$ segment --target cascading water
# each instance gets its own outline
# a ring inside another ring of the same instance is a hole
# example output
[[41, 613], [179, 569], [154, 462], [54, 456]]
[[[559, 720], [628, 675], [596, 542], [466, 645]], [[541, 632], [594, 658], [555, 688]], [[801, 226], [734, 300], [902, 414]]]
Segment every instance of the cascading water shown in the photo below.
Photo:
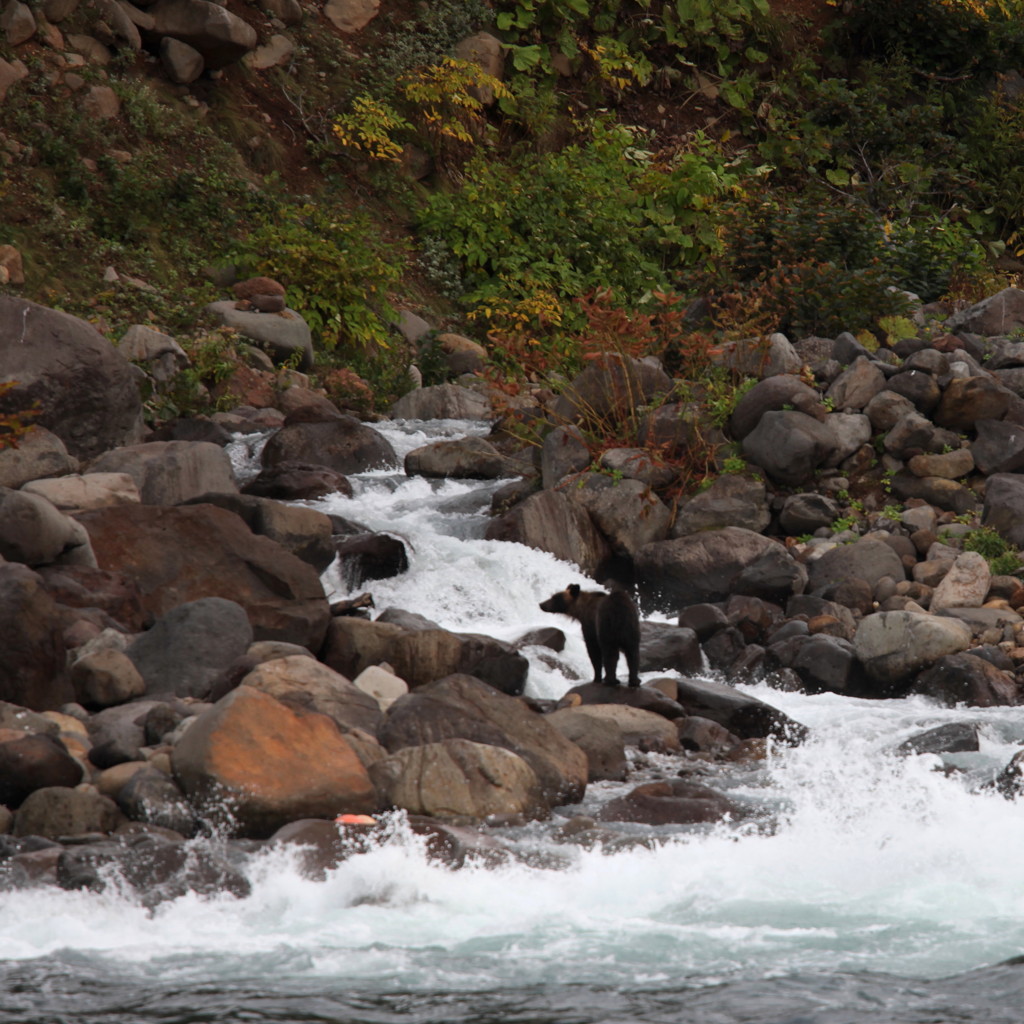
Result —
[[[1024, 846], [1023, 808], [985, 785], [1024, 742], [1024, 708], [943, 709], [924, 700], [870, 701], [782, 692], [760, 685], [746, 688], [810, 728], [803, 746], [774, 750], [767, 765], [721, 769], [710, 782], [761, 813], [749, 823], [713, 828], [630, 828], [636, 844], [590, 850], [555, 842], [559, 819], [501, 833], [521, 855], [503, 865], [452, 870], [430, 860], [396, 814], [388, 841], [343, 863], [320, 882], [303, 877], [288, 852], [256, 853], [245, 866], [254, 888], [249, 898], [187, 896], [148, 911], [128, 896], [32, 889], [0, 893], [0, 1024], [138, 1024], [142, 1022], [496, 1022], [579, 1024], [626, 1022], [805, 1024], [1013, 1022], [1024, 1020], [1024, 967], [1004, 962], [1024, 952], [1024, 879], [1015, 860]], [[529, 693], [557, 697], [590, 668], [577, 628], [539, 611], [538, 601], [570, 582], [588, 583], [575, 568], [536, 550], [482, 539], [493, 485], [474, 481], [433, 481], [377, 471], [355, 479], [354, 498], [332, 497], [315, 506], [405, 538], [410, 548], [410, 572], [370, 586], [378, 609], [392, 605], [423, 614], [444, 627], [512, 640], [541, 625], [562, 625], [569, 640], [559, 659], [531, 657]], [[956, 720], [978, 725], [983, 748], [969, 755], [898, 757], [894, 747], [921, 730]], [[475, 430], [473, 424], [382, 424], [400, 454], [431, 439]], [[637, 773], [676, 773], [674, 759], [637, 754]], [[634, 780], [590, 787], [586, 807], [625, 790]], [[336, 597], [352, 596], [329, 569], [324, 581]]]

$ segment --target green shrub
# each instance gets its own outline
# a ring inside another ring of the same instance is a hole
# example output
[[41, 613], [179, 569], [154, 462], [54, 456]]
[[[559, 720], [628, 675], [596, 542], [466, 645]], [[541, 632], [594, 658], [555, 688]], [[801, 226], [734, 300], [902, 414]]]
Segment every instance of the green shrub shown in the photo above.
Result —
[[289, 302], [309, 323], [318, 351], [330, 351], [340, 347], [342, 354], [364, 354], [366, 350], [389, 347], [390, 325], [398, 320], [389, 300], [389, 292], [401, 279], [406, 256], [403, 246], [381, 240], [379, 229], [366, 214], [318, 205], [292, 206], [285, 204], [264, 209], [263, 220], [232, 253], [235, 260], [253, 274], [271, 276], [286, 286]]
[[963, 550], [980, 553], [988, 562], [993, 575], [1014, 575], [1023, 565], [1019, 554], [995, 529], [988, 527], [980, 527], [965, 535], [963, 541]]
[[491, 154], [478, 154], [465, 166], [463, 186], [455, 191], [434, 193], [429, 199], [420, 227], [424, 235], [442, 238], [461, 263], [470, 307], [500, 298], [522, 299], [546, 291], [564, 301], [597, 289], [611, 288], [628, 302], [665, 283], [658, 229], [647, 214], [645, 171], [627, 158], [633, 136], [626, 130], [598, 122], [592, 125], [589, 137], [569, 145], [559, 152], [536, 153], [520, 147], [505, 161], [495, 160]]

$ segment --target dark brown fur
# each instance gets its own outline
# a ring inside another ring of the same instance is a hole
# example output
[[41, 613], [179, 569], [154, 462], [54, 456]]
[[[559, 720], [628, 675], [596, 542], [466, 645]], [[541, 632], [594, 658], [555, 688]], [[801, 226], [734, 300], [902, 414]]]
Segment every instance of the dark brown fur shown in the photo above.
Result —
[[640, 686], [638, 673], [640, 629], [638, 612], [632, 599], [624, 592], [607, 593], [596, 591], [584, 591], [575, 583], [540, 604], [541, 610], [568, 615], [580, 622], [586, 647], [594, 669], [594, 683], [601, 683], [603, 678], [608, 685], [618, 685], [616, 672], [620, 650], [626, 659], [631, 687]]

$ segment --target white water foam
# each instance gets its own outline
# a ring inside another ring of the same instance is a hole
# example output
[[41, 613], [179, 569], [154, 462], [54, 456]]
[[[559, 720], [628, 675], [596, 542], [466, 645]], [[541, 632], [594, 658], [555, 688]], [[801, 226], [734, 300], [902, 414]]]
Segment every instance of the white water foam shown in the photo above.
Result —
[[[287, 851], [261, 852], [247, 866], [254, 892], [247, 898], [188, 896], [147, 911], [129, 896], [44, 890], [0, 892], [0, 961], [72, 955], [91, 958], [115, 975], [158, 973], [190, 985], [221, 977], [285, 977], [319, 991], [335, 985], [373, 991], [442, 992], [561, 982], [613, 987], [703, 985], [812, 972], [863, 971], [933, 979], [999, 961], [1024, 952], [1024, 880], [1015, 861], [1024, 844], [1024, 807], [982, 785], [1024, 742], [1024, 708], [943, 709], [922, 700], [860, 701], [833, 694], [810, 696], [757, 686], [744, 688], [810, 727], [810, 738], [800, 748], [774, 750], [767, 767], [740, 777], [733, 794], [773, 809], [778, 823], [770, 830], [729, 826], [701, 832], [685, 830], [655, 846], [603, 851], [556, 845], [541, 829], [524, 829], [517, 843], [534, 857], [496, 867], [470, 866], [456, 872], [426, 858], [421, 841], [397, 828], [389, 843], [343, 862], [323, 882], [303, 878]], [[450, 629], [484, 632], [507, 640], [553, 622], [567, 628], [566, 666], [586, 678], [590, 666], [576, 628], [540, 611], [536, 602], [570, 582], [589, 583], [576, 568], [521, 546], [483, 541], [438, 505], [485, 503], [479, 482], [429, 482], [380, 473], [361, 478], [356, 497], [317, 504], [341, 515], [408, 536], [414, 548], [410, 572], [372, 585], [379, 609], [390, 604], [424, 614]], [[892, 748], [924, 728], [967, 720], [981, 729], [982, 751], [945, 759], [964, 770], [946, 775], [935, 756], [896, 757]], [[557, 697], [572, 681], [566, 674], [531, 657], [530, 692]]]

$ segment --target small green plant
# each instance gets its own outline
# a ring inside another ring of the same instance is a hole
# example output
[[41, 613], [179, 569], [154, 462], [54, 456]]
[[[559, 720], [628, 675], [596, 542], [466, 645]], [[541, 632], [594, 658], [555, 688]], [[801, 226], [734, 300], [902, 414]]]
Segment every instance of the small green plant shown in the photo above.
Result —
[[726, 474], [739, 474], [745, 472], [747, 468], [746, 460], [739, 456], [727, 456], [722, 463], [722, 472]]
[[984, 557], [988, 562], [993, 575], [1013, 575], [1021, 568], [1023, 563], [1019, 554], [997, 531], [990, 527], [979, 527], [964, 536], [962, 544], [964, 550], [976, 552]]
[[836, 518], [832, 523], [831, 527], [834, 533], [841, 533], [851, 529], [858, 524], [858, 517], [854, 515], [847, 515]]
[[887, 518], [894, 521], [899, 521], [903, 511], [901, 506], [889, 504], [884, 507], [883, 511], [883, 515]]

